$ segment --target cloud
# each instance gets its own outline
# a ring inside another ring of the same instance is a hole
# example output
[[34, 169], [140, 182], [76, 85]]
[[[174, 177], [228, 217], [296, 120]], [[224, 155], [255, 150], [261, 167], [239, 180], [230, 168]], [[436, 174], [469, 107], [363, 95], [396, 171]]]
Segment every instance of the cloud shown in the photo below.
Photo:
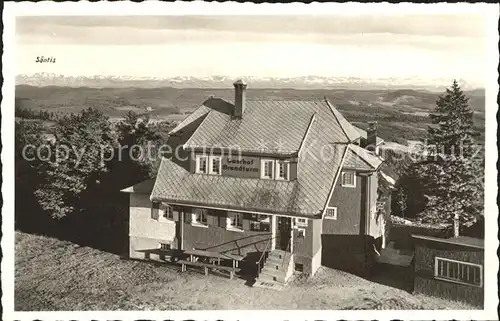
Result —
[[195, 30], [268, 34], [268, 33], [289, 35], [294, 34], [342, 35], [384, 33], [403, 35], [455, 37], [485, 37], [483, 16], [470, 14], [455, 14], [450, 15], [364, 15], [347, 17], [338, 15], [304, 16], [112, 16], [108, 17], [94, 16], [30, 16], [17, 18], [17, 32], [19, 36], [28, 35], [42, 35], [45, 29], [52, 28], [67, 27], [71, 30], [94, 30], [113, 28], [119, 30], [124, 28], [144, 30], [170, 30], [174, 31]]
[[356, 46], [369, 48], [375, 46], [398, 46], [413, 47], [417, 49], [445, 51], [473, 51], [478, 54], [482, 54], [485, 38], [459, 37], [447, 37], [440, 35], [429, 36], [382, 33], [336, 34], [316, 33], [281, 33], [277, 32], [261, 33], [248, 30], [244, 31], [222, 30], [217, 31], [204, 29], [140, 29], [128, 26], [124, 27], [106, 27], [100, 26], [84, 27], [43, 24], [38, 26], [37, 33], [20, 33], [16, 39], [18, 44], [63, 45], [131, 45], [194, 44], [204, 44], [211, 46], [232, 43], [246, 43], [258, 45], [263, 45], [279, 43], [284, 44], [288, 43], [301, 44], [318, 44], [334, 46]]
[[[47, 72], [76, 75], [101, 74], [156, 76], [196, 76], [223, 75], [288, 76], [311, 75], [367, 77], [456, 77], [479, 82], [483, 76], [486, 39], [481, 19], [470, 15], [356, 16], [358, 17], [331, 16], [273, 16], [269, 17], [241, 16], [194, 16], [76, 17], [18, 17], [16, 35], [17, 50], [20, 54], [18, 66], [20, 73]], [[35, 64], [35, 58], [40, 55], [57, 57], [57, 63], [52, 65]]]

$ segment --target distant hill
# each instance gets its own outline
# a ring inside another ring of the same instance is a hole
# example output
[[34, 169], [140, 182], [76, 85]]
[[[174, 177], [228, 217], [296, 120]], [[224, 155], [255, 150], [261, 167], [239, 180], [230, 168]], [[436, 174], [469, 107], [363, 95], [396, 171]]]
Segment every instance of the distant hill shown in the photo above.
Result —
[[[231, 87], [225, 89], [209, 88], [175, 88], [171, 87], [153, 88], [105, 88], [46, 86], [42, 87], [19, 84], [16, 88], [16, 106], [37, 110], [45, 110], [60, 114], [78, 112], [87, 107], [93, 107], [100, 110], [106, 115], [114, 118], [122, 117], [129, 111], [146, 114], [153, 118], [179, 122], [212, 95], [232, 100], [235, 92]], [[408, 139], [421, 139], [425, 133], [429, 124], [428, 113], [434, 109], [439, 93], [412, 89], [380, 90], [318, 89], [264, 89], [249, 87], [247, 95], [248, 99], [298, 99], [311, 98], [322, 99], [326, 97], [339, 109], [346, 118], [360, 128], [365, 128], [368, 121], [374, 120], [379, 123], [380, 136], [387, 140], [403, 142]], [[479, 131], [484, 132], [484, 91], [475, 90], [470, 94], [466, 92], [470, 100], [470, 104], [475, 112], [475, 124]]]
[[[30, 75], [21, 74], [16, 76], [16, 85], [46, 86], [82, 87], [103, 88], [124, 88], [129, 87], [152, 88], [164, 87], [185, 88], [231, 88], [235, 78], [224, 76], [194, 77], [142, 77], [107, 75], [83, 76], [68, 76], [43, 72]], [[386, 78], [328, 77], [311, 75], [306, 76], [282, 78], [272, 77], [241, 77], [255, 88], [266, 88], [281, 89], [285, 88], [304, 89], [367, 89], [371, 90], [382, 89], [411, 89], [435, 91], [443, 91], [445, 87], [451, 85], [452, 79], [441, 78], [431, 79], [421, 79], [416, 77], [408, 78], [396, 78], [392, 77]], [[459, 83], [463, 89], [475, 89], [476, 87], [459, 78]]]

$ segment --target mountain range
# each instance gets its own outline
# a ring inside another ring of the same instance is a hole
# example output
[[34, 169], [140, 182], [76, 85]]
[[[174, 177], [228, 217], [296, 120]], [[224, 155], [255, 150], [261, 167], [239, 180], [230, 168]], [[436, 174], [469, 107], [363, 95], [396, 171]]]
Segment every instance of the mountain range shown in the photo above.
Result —
[[[23, 74], [16, 76], [16, 85], [28, 85], [40, 87], [50, 86], [105, 88], [125, 88], [129, 87], [146, 88], [170, 87], [177, 88], [231, 88], [234, 81], [239, 78], [243, 79], [253, 88], [271, 88], [318, 89], [370, 89], [374, 90], [393, 89], [416, 89], [442, 92], [445, 88], [450, 86], [453, 79], [441, 78], [430, 79], [410, 78], [368, 78], [346, 77], [304, 76], [286, 78], [264, 77], [231, 77], [225, 76], [193, 77], [189, 76], [183, 77], [142, 77], [107, 75], [83, 76], [68, 76], [43, 72], [29, 75]], [[463, 89], [468, 90], [479, 89], [461, 79], [457, 79]]]

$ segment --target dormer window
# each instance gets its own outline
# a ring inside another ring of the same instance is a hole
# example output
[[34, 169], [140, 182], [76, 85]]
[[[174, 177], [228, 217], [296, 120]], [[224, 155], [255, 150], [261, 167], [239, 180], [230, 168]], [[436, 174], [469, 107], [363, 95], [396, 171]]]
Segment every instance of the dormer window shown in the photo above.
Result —
[[221, 174], [221, 158], [217, 156], [211, 156], [210, 159], [210, 174], [219, 175]]
[[196, 173], [201, 174], [205, 174], [220, 175], [221, 173], [221, 157], [219, 156], [213, 156], [200, 155], [196, 156]]
[[273, 179], [274, 177], [274, 160], [262, 160], [261, 163], [261, 178], [264, 179]]
[[283, 180], [288, 180], [289, 178], [289, 162], [283, 161], [276, 161], [276, 179]]
[[261, 162], [261, 178], [264, 179], [288, 180], [290, 175], [290, 170], [289, 161], [276, 160], [268, 159], [262, 159]]
[[198, 156], [196, 156], [196, 173], [205, 174], [207, 173], [208, 167], [208, 156], [200, 155]]

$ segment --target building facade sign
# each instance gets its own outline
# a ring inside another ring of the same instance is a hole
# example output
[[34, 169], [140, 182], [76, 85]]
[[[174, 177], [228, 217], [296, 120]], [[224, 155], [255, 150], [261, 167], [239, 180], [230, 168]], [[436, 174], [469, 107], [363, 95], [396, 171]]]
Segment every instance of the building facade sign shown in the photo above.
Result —
[[236, 156], [237, 157], [226, 156], [222, 157], [222, 172], [221, 170], [223, 176], [241, 177], [248, 178], [260, 178], [260, 157]]

